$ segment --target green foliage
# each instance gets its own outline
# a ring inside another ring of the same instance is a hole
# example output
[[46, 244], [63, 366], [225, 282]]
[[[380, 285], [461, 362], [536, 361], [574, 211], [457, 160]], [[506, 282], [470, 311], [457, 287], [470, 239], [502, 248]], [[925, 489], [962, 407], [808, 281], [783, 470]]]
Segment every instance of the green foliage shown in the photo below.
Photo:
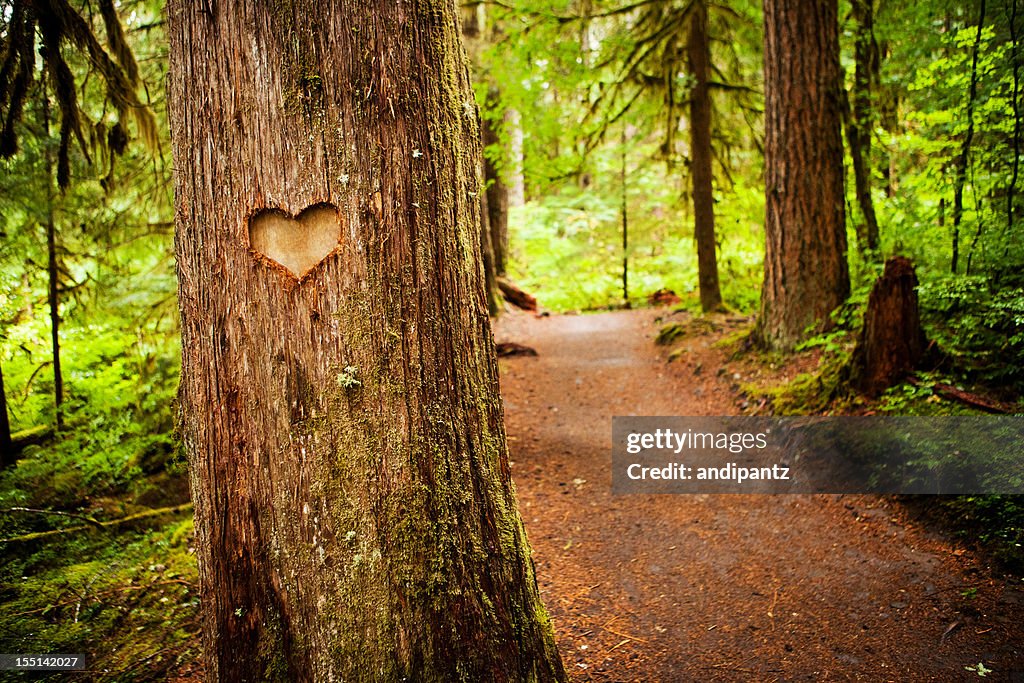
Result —
[[[593, 155], [592, 187], [583, 189], [572, 183], [511, 213], [510, 244], [513, 277], [551, 310], [592, 310], [622, 304], [621, 183], [613, 156]], [[630, 167], [627, 183], [629, 245], [629, 287], [631, 304], [642, 304], [648, 295], [662, 288], [673, 289], [685, 302], [697, 299], [697, 269], [692, 222], [678, 178], [666, 177], [664, 166], [650, 162]], [[720, 231], [724, 251], [719, 263], [725, 301], [733, 308], [747, 312], [756, 308], [763, 245], [763, 192], [737, 184], [729, 193], [720, 195], [718, 223], [729, 228]], [[633, 158], [649, 158], [649, 146], [639, 148]], [[596, 191], [604, 182], [608, 191]]]
[[685, 335], [687, 331], [686, 327], [680, 323], [669, 323], [660, 329], [655, 341], [660, 345], [670, 345], [675, 341]]
[[942, 507], [950, 522], [958, 529], [958, 533], [969, 541], [975, 540], [992, 549], [994, 556], [1010, 570], [1017, 573], [1024, 572], [1024, 496], [959, 496], [948, 498], [942, 502]]
[[[198, 658], [196, 646], [199, 624], [198, 568], [190, 545], [193, 541], [192, 519], [188, 517], [151, 531], [122, 530], [116, 534], [85, 530], [29, 545], [6, 543], [0, 564], [0, 591], [5, 596], [0, 611], [0, 648], [7, 652], [85, 652], [89, 670], [104, 673], [99, 679], [125, 681], [164, 680], [168, 672]], [[13, 525], [3, 519], [4, 534], [10, 534]]]
[[[171, 239], [170, 167], [166, 160], [127, 144], [126, 131], [92, 62], [65, 46], [66, 67], [76, 82], [73, 102], [87, 131], [84, 155], [68, 154], [68, 129], [50, 118], [64, 108], [63, 94], [39, 87], [29, 93], [17, 120], [18, 154], [0, 163], [0, 352], [8, 414], [14, 429], [50, 433], [55, 422], [53, 352], [48, 301], [47, 224], [55, 227], [59, 337], [65, 393], [63, 430], [22, 452], [16, 465], [0, 470], [0, 540], [82, 524], [76, 517], [10, 511], [19, 506], [108, 520], [187, 499], [187, 482], [176, 462], [175, 405], [180, 354]], [[196, 565], [191, 552], [191, 518], [148, 531], [134, 523], [102, 531], [89, 527], [33, 540], [4, 541], [0, 566], [0, 651], [90, 652], [89, 668], [112, 680], [160, 680], [169, 669], [198, 656], [192, 649], [197, 629]], [[158, 6], [135, 2], [125, 24], [141, 80], [151, 84], [160, 104], [164, 49]], [[152, 110], [135, 107], [128, 113], [155, 150], [168, 135], [163, 109], [158, 105]], [[122, 66], [129, 63], [122, 46], [112, 45]], [[65, 188], [58, 193], [53, 172], [57, 165]]]
[[[623, 304], [622, 259], [629, 258], [629, 300], [634, 305], [659, 288], [671, 288], [686, 301], [696, 298], [697, 278], [693, 221], [689, 195], [689, 144], [684, 122], [691, 82], [684, 62], [691, 3], [668, 0], [631, 5], [605, 0], [586, 3], [528, 1], [487, 8], [502, 37], [482, 55], [479, 70], [500, 86], [497, 97], [485, 98], [486, 85], [478, 86], [478, 101], [486, 104], [482, 113], [503, 131], [503, 142], [487, 152], [507, 172], [509, 168], [506, 111], [515, 109], [522, 121], [528, 206], [513, 212], [510, 223], [513, 275], [552, 310], [588, 310]], [[715, 110], [716, 214], [720, 247], [719, 267], [725, 301], [733, 308], [748, 311], [756, 306], [763, 246], [763, 194], [761, 161], [759, 5], [735, 2], [729, 7], [709, 7], [715, 80], [711, 91]], [[625, 183], [629, 237], [625, 250], [622, 245], [623, 175]]]
[[[18, 155], [2, 163], [0, 181], [0, 327], [0, 352], [9, 417], [14, 430], [55, 424], [53, 352], [48, 294], [47, 223], [56, 231], [56, 284], [59, 307], [65, 429], [55, 438], [26, 450], [17, 466], [0, 472], [0, 502], [76, 507], [90, 497], [129, 491], [139, 474], [158, 471], [173, 451], [173, 406], [179, 363], [178, 330], [170, 230], [171, 205], [169, 165], [132, 146], [121, 151], [123, 161], [116, 167], [95, 156], [91, 165], [83, 156], [70, 158], [70, 187], [58, 194], [51, 174], [60, 140], [51, 133], [47, 118], [53, 95], [39, 89], [27, 102], [19, 124], [24, 129]], [[145, 82], [159, 82], [163, 67], [151, 57], [162, 50], [159, 32], [134, 45]], [[101, 119], [107, 93], [86, 78], [84, 65], [73, 75], [83, 82], [77, 105]], [[139, 6], [131, 18], [133, 25], [154, 20], [149, 7]], [[167, 137], [163, 110], [156, 110], [161, 134]]]
[[920, 292], [922, 306], [930, 335], [945, 350], [960, 359], [964, 376], [996, 385], [1013, 387], [1018, 394], [1024, 392], [1024, 286], [1002, 286], [990, 276], [974, 276], [948, 276], [922, 285]]

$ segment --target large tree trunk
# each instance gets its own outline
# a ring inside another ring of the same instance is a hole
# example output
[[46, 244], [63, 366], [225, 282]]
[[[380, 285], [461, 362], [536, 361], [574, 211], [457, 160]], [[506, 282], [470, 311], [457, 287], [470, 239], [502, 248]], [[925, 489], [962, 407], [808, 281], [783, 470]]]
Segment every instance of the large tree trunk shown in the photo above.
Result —
[[687, 50], [690, 72], [695, 81], [690, 95], [691, 173], [696, 242], [698, 255], [698, 272], [700, 299], [703, 311], [708, 312], [719, 309], [722, 304], [717, 265], [713, 188], [711, 114], [711, 103], [709, 89], [710, 49], [708, 31], [708, 18], [706, 0], [694, 0], [691, 11]]
[[767, 348], [791, 349], [807, 328], [820, 328], [828, 324], [829, 314], [847, 298], [850, 288], [844, 215], [842, 145], [840, 123], [840, 70], [836, 0], [764, 0], [765, 27], [766, 233], [765, 275], [755, 338]]
[[171, 60], [169, 86], [176, 187], [177, 249], [183, 342], [182, 397], [183, 430], [192, 476], [208, 674], [212, 680], [251, 681], [548, 681], [565, 679], [549, 623], [539, 599], [529, 549], [512, 490], [495, 360], [479, 262], [479, 144], [477, 123], [454, 3], [422, 1], [372, 3], [320, 0], [197, 3], [175, 0], [168, 7]]

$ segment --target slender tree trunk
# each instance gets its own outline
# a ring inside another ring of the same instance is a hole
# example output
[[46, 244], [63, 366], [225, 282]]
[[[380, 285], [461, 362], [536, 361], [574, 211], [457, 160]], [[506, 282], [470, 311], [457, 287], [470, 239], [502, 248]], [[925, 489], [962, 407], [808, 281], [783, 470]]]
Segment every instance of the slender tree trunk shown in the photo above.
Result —
[[873, 116], [871, 99], [872, 75], [876, 70], [872, 65], [872, 60], [877, 58], [873, 37], [873, 0], [853, 0], [852, 5], [855, 24], [855, 67], [851, 106], [845, 106], [847, 140], [854, 170], [855, 192], [863, 223], [857, 225], [858, 243], [862, 252], [870, 252], [876, 259], [879, 246], [879, 229], [871, 192], [870, 163], [871, 133], [873, 126]]
[[[481, 203], [480, 216], [480, 233], [481, 261], [484, 273], [484, 282], [488, 311], [491, 316], [498, 316], [502, 309], [502, 298], [497, 279], [498, 275], [495, 266], [495, 252], [492, 238], [489, 193], [485, 191], [478, 194]], [[483, 50], [487, 16], [485, 4], [469, 5], [462, 4], [461, 8], [462, 34], [469, 58], [471, 68], [478, 65]], [[478, 123], [482, 131], [483, 144], [487, 145], [488, 122], [480, 115], [479, 107], [474, 106]], [[481, 157], [482, 174], [486, 183], [488, 179], [488, 170], [494, 177], [494, 167], [485, 156]]]
[[6, 467], [12, 464], [15, 459], [9, 419], [4, 380], [2, 372], [2, 364], [0, 364], [0, 468]]
[[628, 198], [627, 175], [627, 135], [625, 124], [622, 129], [620, 140], [620, 169], [621, 203], [620, 211], [621, 215], [622, 258], [621, 284], [623, 304], [625, 308], [630, 308], [628, 280], [629, 249], [628, 232]]
[[692, 193], [698, 261], [699, 292], [703, 311], [707, 312], [721, 309], [722, 303], [717, 266], [717, 262], [713, 189], [711, 103], [709, 89], [710, 51], [706, 0], [694, 0], [691, 10], [687, 51], [690, 71], [695, 83], [690, 94], [691, 167]]
[[[503, 278], [506, 274], [506, 259], [508, 240], [508, 213], [509, 199], [507, 186], [491, 156], [485, 152], [482, 159], [485, 188], [483, 221], [485, 229], [489, 231], [483, 240], [489, 302], [493, 292], [494, 275]], [[479, 65], [488, 37], [494, 33], [493, 28], [488, 30], [486, 8], [484, 4], [462, 6], [462, 33], [472, 66]], [[485, 106], [488, 116], [479, 116], [483, 150], [500, 146], [502, 138], [492, 122], [493, 112], [501, 106], [498, 90], [493, 85], [488, 88]], [[486, 74], [475, 74], [476, 80], [485, 82], [489, 80]], [[498, 313], [495, 307], [491, 315]]]
[[[900, 104], [898, 87], [881, 83], [880, 75], [880, 65], [891, 53], [890, 45], [886, 40], [880, 43], [873, 43], [872, 48], [876, 56], [871, 61], [872, 70], [871, 78], [876, 88], [877, 96], [876, 100], [880, 126], [885, 130], [891, 133], [898, 133], [901, 125], [899, 113]], [[884, 182], [884, 190], [887, 198], [891, 198], [895, 196], [899, 186], [899, 178], [897, 162], [899, 156], [891, 153], [888, 148], [883, 145], [881, 152], [880, 167]]]
[[60, 324], [58, 280], [59, 276], [56, 241], [56, 232], [51, 201], [48, 210], [46, 226], [48, 262], [48, 304], [51, 327], [51, 344], [54, 379], [55, 423], [57, 431], [63, 428], [63, 415], [64, 389], [60, 355], [60, 349], [59, 328]]
[[957, 273], [959, 265], [960, 243], [960, 230], [963, 214], [963, 194], [967, 176], [974, 133], [974, 109], [977, 97], [977, 70], [980, 46], [986, 10], [985, 0], [980, 0], [979, 15], [976, 37], [974, 42], [967, 105], [967, 127], [960, 153], [955, 162], [952, 215], [951, 273]]
[[764, 0], [765, 29], [766, 233], [765, 275], [755, 339], [768, 348], [791, 349], [808, 328], [824, 328], [829, 322], [829, 314], [846, 299], [850, 291], [845, 224], [843, 155], [840, 124], [840, 79], [837, 0]]
[[[51, 352], [54, 381], [55, 427], [58, 432], [63, 428], [63, 413], [64, 391], [60, 354], [59, 325], [60, 327], [58, 281], [59, 275], [54, 214], [55, 195], [53, 187], [53, 160], [50, 148], [47, 144], [43, 155], [46, 175], [46, 186], [45, 225], [47, 244], [47, 273], [48, 281], [47, 298], [51, 328]], [[41, 91], [43, 120], [45, 137], [49, 139], [50, 115], [48, 92], [44, 87]]]
[[183, 341], [182, 396], [183, 433], [191, 467], [208, 676], [224, 681], [562, 681], [565, 676], [535, 582], [530, 552], [514, 498], [479, 253], [479, 132], [454, 3], [417, 0], [378, 3], [320, 0], [268, 3], [171, 1], [168, 11], [170, 50], [169, 98], [175, 166], [178, 269]]
[[[486, 184], [488, 220], [491, 247], [493, 251], [495, 272], [500, 277], [507, 275], [506, 259], [508, 239], [508, 218], [509, 196], [508, 189], [492, 158], [484, 154], [484, 176]], [[500, 145], [500, 137], [489, 120], [482, 120], [481, 138], [485, 149], [494, 145]], [[497, 105], [497, 91], [491, 91], [488, 96], [488, 101]]]
[[1012, 139], [1013, 160], [1011, 166], [1011, 177], [1007, 187], [1007, 214], [1006, 223], [1003, 233], [1005, 244], [1003, 252], [1004, 263], [1009, 252], [1010, 244], [1008, 237], [1012, 233], [1015, 222], [1016, 191], [1019, 178], [1020, 165], [1022, 121], [1020, 102], [1020, 63], [1019, 38], [1017, 24], [1018, 0], [1009, 0], [1009, 11], [1008, 24], [1011, 47], [1012, 89], [1012, 106], [1014, 121]]
[[480, 196], [480, 243], [481, 263], [484, 274], [484, 283], [488, 312], [490, 316], [495, 317], [499, 315], [503, 308], [503, 301], [501, 291], [498, 282], [498, 276], [495, 269], [495, 256], [491, 238], [489, 219], [488, 197], [485, 191]]

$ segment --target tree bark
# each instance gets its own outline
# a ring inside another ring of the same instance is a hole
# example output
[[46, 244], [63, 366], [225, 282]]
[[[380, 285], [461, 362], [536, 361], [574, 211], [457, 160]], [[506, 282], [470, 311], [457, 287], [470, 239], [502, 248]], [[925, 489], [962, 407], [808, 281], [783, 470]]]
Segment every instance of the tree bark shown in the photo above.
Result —
[[709, 88], [710, 50], [708, 30], [708, 14], [706, 0], [695, 0], [691, 8], [687, 53], [690, 71], [695, 82], [690, 94], [690, 124], [692, 193], [698, 261], [698, 272], [700, 299], [703, 311], [708, 312], [721, 309], [722, 303], [717, 266], [717, 262], [713, 189], [711, 107]]
[[1008, 238], [1012, 231], [1016, 221], [1016, 190], [1020, 172], [1021, 139], [1022, 131], [1022, 119], [1020, 97], [1020, 71], [1021, 67], [1019, 39], [1017, 24], [1018, 0], [1012, 0], [1009, 4], [1008, 28], [1010, 41], [1010, 57], [1012, 73], [1011, 107], [1013, 112], [1012, 154], [1011, 175], [1006, 192], [1006, 224], [1003, 231], [1003, 237], [1005, 241], [1003, 252], [1003, 262], [1007, 261], [1010, 245]]
[[916, 272], [909, 259], [897, 256], [889, 259], [885, 265], [884, 274], [876, 282], [870, 295], [861, 336], [852, 356], [852, 374], [854, 387], [869, 395], [876, 396], [915, 369], [923, 357], [927, 343], [920, 321], [918, 304]]
[[479, 253], [479, 132], [454, 3], [415, 0], [380, 3], [322, 0], [196, 3], [173, 0], [168, 9], [170, 48], [169, 94], [176, 187], [176, 243], [183, 342], [182, 429], [191, 468], [208, 677], [215, 681], [562, 681], [565, 676], [539, 594], [513, 491]]
[[764, 0], [765, 29], [766, 233], [765, 275], [755, 339], [765, 347], [785, 350], [792, 348], [808, 328], [822, 329], [829, 324], [829, 314], [847, 298], [850, 290], [845, 227], [840, 102], [840, 70], [836, 0]]
[[622, 258], [621, 281], [621, 287], [623, 306], [627, 309], [631, 308], [629, 296], [629, 283], [628, 279], [629, 269], [628, 195], [627, 158], [627, 126], [623, 124], [620, 136], [620, 189], [621, 193], [620, 210]]

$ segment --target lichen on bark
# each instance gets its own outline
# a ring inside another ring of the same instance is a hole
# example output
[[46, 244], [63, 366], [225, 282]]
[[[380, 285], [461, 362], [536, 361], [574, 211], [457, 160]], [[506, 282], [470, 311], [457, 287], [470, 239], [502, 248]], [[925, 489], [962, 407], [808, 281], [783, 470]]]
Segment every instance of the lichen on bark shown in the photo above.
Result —
[[[179, 0], [170, 4], [172, 129], [176, 167], [177, 234], [183, 338], [182, 404], [195, 501], [208, 666], [211, 676], [239, 680], [559, 681], [565, 678], [536, 583], [512, 487], [494, 357], [478, 258], [479, 139], [475, 119], [465, 113], [472, 96], [453, 3], [398, 0], [372, 7], [343, 1], [189, 3]], [[338, 247], [301, 279], [272, 267], [249, 247], [247, 216], [267, 208], [294, 215], [324, 202], [338, 207], [342, 232]]]

